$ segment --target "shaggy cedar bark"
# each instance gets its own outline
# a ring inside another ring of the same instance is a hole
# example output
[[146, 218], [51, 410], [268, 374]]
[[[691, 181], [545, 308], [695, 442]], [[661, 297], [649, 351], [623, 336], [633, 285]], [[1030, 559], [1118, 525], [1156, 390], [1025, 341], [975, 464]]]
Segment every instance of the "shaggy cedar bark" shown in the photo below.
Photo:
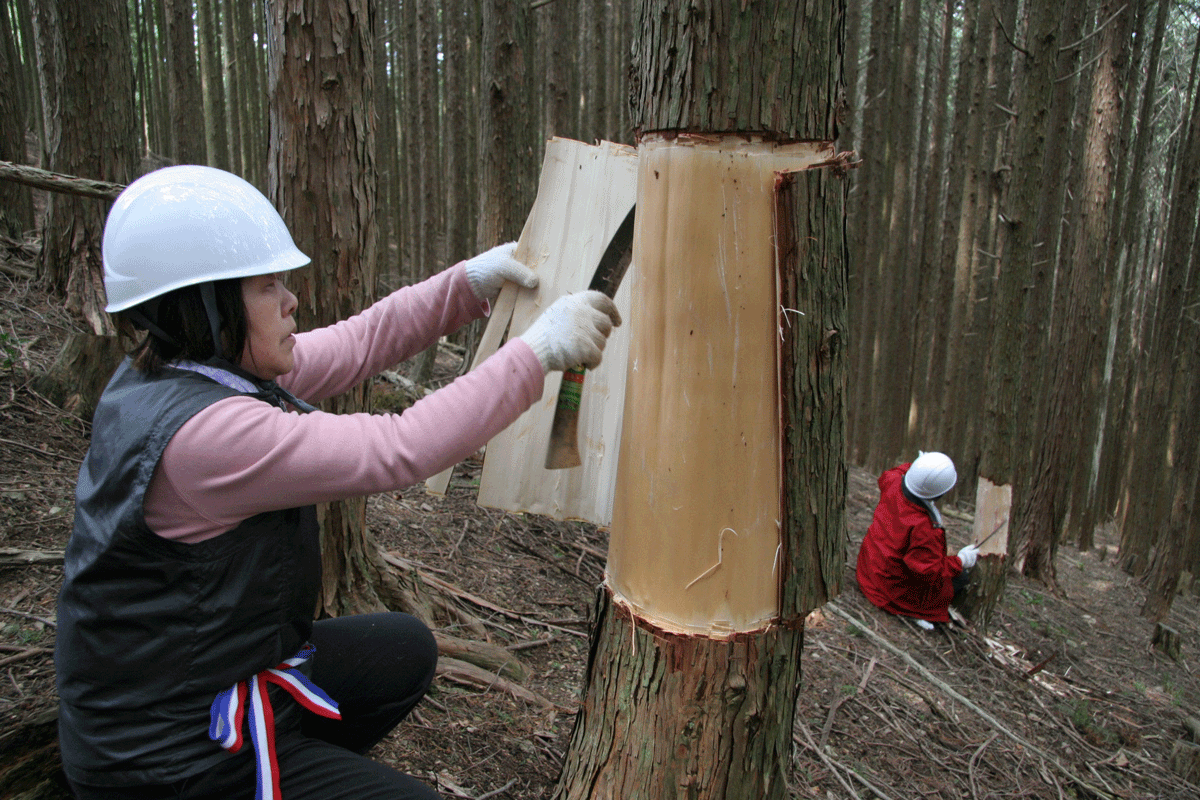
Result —
[[[293, 273], [288, 282], [300, 301], [297, 316], [302, 329], [321, 327], [353, 315], [368, 305], [375, 287], [377, 252], [373, 46], [375, 21], [368, 0], [348, 0], [330, 5], [309, 0], [272, 3], [269, 20], [270, 81], [271, 89], [270, 195], [285, 219], [299, 249], [312, 257], [313, 265]], [[387, 571], [366, 526], [364, 497], [320, 505], [325, 584], [321, 610], [332, 615], [384, 608], [376, 588]], [[332, 413], [354, 413], [370, 409], [369, 382], [324, 403]]]

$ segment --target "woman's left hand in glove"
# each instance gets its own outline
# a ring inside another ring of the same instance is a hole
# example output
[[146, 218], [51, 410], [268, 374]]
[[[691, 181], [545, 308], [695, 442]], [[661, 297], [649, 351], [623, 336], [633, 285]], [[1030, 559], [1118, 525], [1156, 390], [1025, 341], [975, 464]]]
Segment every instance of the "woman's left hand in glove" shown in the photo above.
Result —
[[482, 301], [493, 303], [498, 295], [505, 281], [510, 280], [525, 288], [535, 288], [538, 284], [538, 275], [513, 257], [517, 246], [517, 242], [509, 242], [495, 247], [469, 260], [465, 264], [467, 279], [475, 295]]

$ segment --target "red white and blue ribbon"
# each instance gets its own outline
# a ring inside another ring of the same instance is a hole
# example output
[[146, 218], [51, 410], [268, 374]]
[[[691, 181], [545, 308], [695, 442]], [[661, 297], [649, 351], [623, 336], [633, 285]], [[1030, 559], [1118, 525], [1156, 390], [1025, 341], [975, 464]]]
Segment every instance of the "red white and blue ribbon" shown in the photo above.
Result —
[[281, 796], [275, 745], [274, 713], [268, 693], [269, 684], [279, 685], [306, 709], [321, 716], [333, 719], [341, 719], [337, 703], [330, 698], [306, 676], [294, 668], [309, 660], [316, 647], [307, 643], [296, 655], [273, 668], [266, 669], [218, 694], [210, 709], [210, 738], [229, 752], [238, 752], [243, 744], [243, 721], [248, 722], [251, 743], [255, 751], [257, 782], [256, 800], [280, 800]]

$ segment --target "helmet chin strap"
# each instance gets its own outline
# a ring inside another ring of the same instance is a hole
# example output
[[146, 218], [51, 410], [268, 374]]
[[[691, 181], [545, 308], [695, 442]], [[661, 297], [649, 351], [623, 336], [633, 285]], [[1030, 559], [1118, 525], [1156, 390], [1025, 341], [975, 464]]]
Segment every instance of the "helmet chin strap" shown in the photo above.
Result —
[[[135, 306], [123, 312], [129, 320], [133, 322], [135, 326], [144, 329], [157, 338], [177, 347], [180, 346], [178, 342], [164, 331], [152, 320], [150, 315], [144, 314], [140, 308]], [[153, 298], [154, 305], [151, 314], [157, 317], [157, 301], [161, 298]]]
[[223, 359], [224, 357], [220, 333], [220, 322], [215, 293], [214, 282], [208, 281], [199, 285], [201, 297], [210, 327], [214, 348], [214, 358]]

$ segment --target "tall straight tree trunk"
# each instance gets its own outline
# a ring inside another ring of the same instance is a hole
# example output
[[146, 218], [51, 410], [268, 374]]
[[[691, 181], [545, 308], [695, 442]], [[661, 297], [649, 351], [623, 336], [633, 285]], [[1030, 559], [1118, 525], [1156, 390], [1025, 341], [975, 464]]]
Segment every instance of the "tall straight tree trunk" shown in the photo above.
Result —
[[419, 42], [417, 12], [419, 0], [405, 0], [402, 4], [404, 38], [400, 53], [403, 96], [400, 105], [401, 130], [400, 135], [404, 161], [405, 199], [404, 216], [407, 235], [403, 238], [401, 255], [405, 283], [415, 283], [419, 281], [426, 250], [427, 231], [421, 221], [420, 192], [420, 147], [421, 137], [419, 111], [420, 94], [419, 77]]
[[954, 17], [955, 0], [946, 0], [940, 22], [940, 55], [935, 77], [936, 87], [928, 111], [931, 118], [928, 148], [931, 154], [923, 191], [918, 194], [922, 204], [921, 238], [917, 252], [919, 283], [917, 304], [914, 315], [913, 355], [910, 361], [913, 372], [912, 382], [915, 408], [907, 426], [906, 451], [918, 449], [930, 432], [931, 406], [937, 402], [933, 394], [934, 378], [932, 366], [942, 309], [938, 304], [938, 286], [950, 281], [948, 274], [942, 270], [941, 243], [937, 235], [945, 208], [945, 193], [946, 139]]
[[896, 0], [872, 0], [869, 24], [868, 55], [863, 81], [865, 98], [861, 116], [860, 134], [862, 167], [852, 177], [855, 187], [855, 223], [849, 234], [854, 266], [850, 313], [855, 329], [855, 338], [851, 340], [853, 359], [850, 374], [852, 400], [850, 457], [857, 464], [870, 463], [875, 432], [872, 419], [874, 405], [873, 378], [881, 358], [880, 343], [882, 323], [879, 305], [885, 300], [881, 284], [879, 253], [883, 236], [883, 215], [887, 202], [884, 182], [887, 174], [888, 136], [891, 129], [887, 122], [891, 65], [889, 55], [894, 35]]
[[[296, 272], [290, 283], [299, 300], [298, 321], [303, 330], [325, 326], [355, 314], [367, 306], [374, 292], [377, 264], [374, 86], [373, 76], [374, 14], [370, 0], [287, 0], [270, 4], [269, 28], [271, 137], [269, 167], [270, 196], [286, 221], [298, 247], [312, 258], [313, 265]], [[366, 526], [364, 498], [320, 505], [324, 584], [321, 609], [332, 616], [385, 607], [378, 593], [389, 572]], [[325, 403], [325, 409], [336, 414], [370, 410], [369, 381]]]
[[991, 327], [988, 382], [984, 405], [987, 424], [984, 430], [976, 494], [976, 523], [971, 540], [982, 541], [999, 523], [1008, 522], [988, 544], [976, 567], [970, 587], [958, 608], [985, 631], [1005, 586], [1007, 545], [1011, 528], [1011, 499], [1017, 470], [1025, 449], [1019, 446], [1017, 422], [1026, 411], [1020, 406], [1018, 393], [1023, 360], [1029, 356], [1021, 347], [1028, 308], [1026, 286], [1032, 279], [1036, 223], [1044, 171], [1046, 133], [1057, 68], [1062, 2], [1048, 2], [1032, 6], [1020, 66], [1020, 97], [1013, 157], [1013, 168], [1001, 232], [1003, 255], [994, 289], [996, 314]]
[[876, 252], [879, 262], [873, 269], [881, 287], [879, 308], [880, 342], [878, 349], [882, 356], [871, 371], [873, 410], [872, 454], [868, 463], [879, 464], [890, 462], [901, 456], [911, 401], [911, 371], [908, 362], [912, 347], [912, 310], [916, 304], [919, 275], [907, 267], [914, 245], [910, 224], [914, 195], [910, 178], [915, 176], [917, 159], [915, 143], [916, 118], [921, 106], [912, 99], [917, 96], [917, 80], [920, 8], [919, 0], [906, 0], [901, 5], [895, 36], [897, 58], [891, 65], [891, 87], [888, 92], [887, 129], [889, 133], [887, 186], [885, 193], [889, 200], [879, 229], [882, 239]]
[[394, 95], [390, 86], [389, 63], [392, 37], [390, 33], [398, 22], [396, 18], [397, 3], [393, 1], [379, 3], [378, 24], [384, 32], [375, 44], [373, 69], [378, 113], [378, 150], [376, 163], [379, 171], [378, 198], [379, 244], [378, 277], [381, 284], [394, 286], [398, 275], [397, 252], [397, 210], [395, 188], [400, 175]]
[[194, 29], [192, 0], [165, 0], [168, 52], [168, 73], [171, 145], [169, 155], [179, 163], [190, 164], [205, 164], [203, 101], [198, 69]]
[[[0, 86], [9, 87], [6, 91], [0, 93], [0, 160], [21, 164], [26, 163], [25, 129], [27, 116], [22, 94], [17, 88], [25, 82], [25, 76], [19, 74], [16, 50], [13, 46], [15, 37], [10, 25], [6, 8], [0, 11], [0, 82]], [[17, 238], [33, 225], [33, 209], [29, 189], [12, 182], [4, 181], [0, 183], [0, 235]]]
[[[422, 240], [421, 254], [414, 273], [419, 281], [441, 271], [444, 239], [442, 226], [444, 197], [441, 191], [442, 145], [438, 66], [438, 3], [433, 0], [418, 0], [416, 4], [417, 68], [417, 122], [414, 141], [418, 141], [419, 194], [417, 202]], [[419, 385], [427, 384], [432, 379], [437, 347], [436, 342], [413, 360], [407, 376]]]
[[225, 73], [223, 101], [225, 110], [229, 158], [229, 170], [240, 175], [246, 175], [241, 133], [243, 111], [238, 93], [245, 90], [241, 85], [244, 66], [239, 64], [236, 56], [235, 11], [231, 6], [230, 0], [214, 0], [214, 4], [221, 7], [220, 17], [222, 22], [221, 37], [221, 52], [222, 68]]
[[[606, 580], [599, 592], [583, 702], [555, 796], [563, 798], [786, 798], [805, 614], [837, 592], [841, 571], [846, 473], [844, 458], [845, 416], [846, 252], [842, 182], [830, 164], [841, 92], [844, 3], [839, 0], [798, 8], [701, 0], [683, 8], [666, 0], [648, 0], [638, 5], [634, 97], [639, 146], [638, 224], [636, 238], [630, 377]], [[805, 172], [776, 172], [794, 168], [801, 152], [811, 154]], [[755, 131], [769, 141], [745, 142]]]
[[[98, 0], [92, 4], [38, 0], [33, 9], [42, 89], [48, 170], [126, 185], [131, 178], [136, 160], [135, 115], [126, 0]], [[40, 273], [54, 291], [65, 297], [67, 308], [83, 321], [88, 333], [69, 336], [49, 373], [38, 382], [39, 390], [88, 419], [121, 354], [111, 319], [106, 312], [101, 251], [104, 221], [110, 204], [73, 195], [51, 194], [44, 228]], [[72, 69], [72, 64], [87, 64], [88, 69]]]
[[932, 446], [922, 449], [939, 449], [953, 454], [960, 464], [973, 467], [974, 457], [967, 449], [970, 406], [957, 401], [962, 397], [978, 396], [974, 388], [980, 371], [975, 355], [979, 348], [969, 347], [977, 333], [977, 274], [980, 256], [978, 242], [984, 224], [985, 194], [989, 186], [987, 170], [982, 161], [985, 133], [985, 121], [990, 115], [989, 77], [993, 51], [993, 32], [996, 27], [993, 0], [980, 0], [976, 33], [972, 43], [972, 66], [963, 149], [954, 151], [955, 158], [965, 161], [957, 227], [950, 253], [954, 267], [953, 291], [945, 334], [948, 341], [947, 364], [943, 377], [942, 404], [946, 411], [942, 424], [939, 448]]
[[446, 95], [444, 132], [445, 144], [444, 170], [445, 174], [445, 241], [442, 258], [447, 265], [471, 256], [474, 243], [473, 237], [466, 238], [473, 218], [464, 176], [474, 165], [473, 148], [468, 144], [474, 142], [468, 110], [471, 105], [468, 87], [474, 84], [475, 73], [470, 69], [471, 60], [478, 49], [478, 42], [468, 24], [466, 3], [462, 0], [449, 0], [444, 5], [444, 45], [446, 55], [442, 67], [445, 78]]
[[931, 301], [941, 320], [941, 331], [933, 337], [930, 356], [928, 404], [931, 408], [929, 415], [929, 431], [944, 432], [947, 425], [947, 404], [945, 396], [945, 378], [952, 365], [951, 348], [950, 312], [955, 300], [955, 262], [957, 234], [963, 213], [963, 200], [966, 182], [964, 177], [969, 167], [964, 155], [973, 112], [971, 97], [974, 84], [975, 61], [973, 57], [979, 24], [978, 5], [966, 2], [962, 9], [962, 29], [960, 33], [950, 141], [948, 153], [953, 155], [948, 162], [946, 197], [941, 222], [940, 260], [935, 267], [941, 278], [936, 284], [937, 290]]
[[532, 137], [536, 134], [527, 123], [526, 113], [531, 106], [529, 94], [531, 55], [529, 3], [519, 0], [483, 0], [479, 135], [479, 220], [476, 235], [476, 247], [480, 252], [501, 243], [518, 239], [532, 199], [534, 170], [532, 158], [535, 148]]
[[208, 164], [217, 168], [229, 170], [229, 161], [224, 84], [225, 68], [220, 56], [221, 23], [219, 18], [217, 0], [197, 0], [197, 27], [199, 35], [200, 70], [201, 88], [203, 97], [205, 150], [208, 156]]
[[[1194, 387], [1195, 309], [1188, 306], [1197, 301], [1193, 240], [1200, 187], [1200, 103], [1193, 93], [1187, 131], [1179, 156], [1164, 245], [1161, 289], [1154, 335], [1148, 349], [1149, 367], [1145, 386], [1146, 402], [1139, 407], [1138, 428], [1142, 431], [1133, 474], [1144, 485], [1153, 478], [1157, 484], [1171, 487], [1166, 491], [1136, 493], [1126, 508], [1121, 544], [1123, 564], [1135, 570], [1144, 563], [1151, 587], [1142, 613], [1152, 619], [1164, 617], [1170, 606], [1178, 579], [1191, 500], [1183, 483], [1194, 479], [1195, 428], [1186, 417], [1195, 415], [1195, 407], [1185, 406]], [[1200, 37], [1196, 38], [1196, 53], [1200, 55]], [[1180, 471], [1191, 465], [1191, 472], [1186, 476]], [[1189, 441], [1178, 437], [1191, 433]], [[1152, 498], [1156, 493], [1166, 500]]]
[[[1111, 61], [1117, 48], [1111, 38], [1112, 24], [1100, 33], [1108, 43], [1097, 69], [1083, 157], [1082, 185], [1079, 194], [1081, 229], [1074, 234], [1072, 257], [1061, 262], [1058, 279], [1066, 300], [1063, 312], [1056, 317], [1048, 408], [1036, 439], [1043, 444], [1035, 459], [1028, 492], [1022, 497], [1024, 527], [1016, 554], [1018, 568], [1027, 576], [1039, 579], [1051, 586], [1057, 586], [1054, 559], [1075, 485], [1072, 477], [1083, 468], [1078, 443], [1090, 434], [1090, 409], [1099, 391], [1092, 381], [1098, 376], [1093, 364], [1101, 349], [1098, 341], [1103, 302], [1109, 214], [1108, 201], [1111, 185], [1111, 152], [1119, 119], [1116, 87], [1112, 85]], [[1122, 6], [1103, 5], [1111, 13]]]
[[1138, 257], [1138, 241], [1143, 238], [1142, 227], [1146, 187], [1145, 166], [1153, 141], [1151, 118], [1158, 79], [1166, 22], [1170, 6], [1168, 0], [1159, 0], [1154, 29], [1149, 44], [1149, 53], [1145, 69], [1146, 81], [1139, 100], [1137, 134], [1132, 146], [1133, 156], [1129, 174], [1127, 197], [1123, 205], [1114, 261], [1127, 264], [1129, 295], [1128, 311], [1120, 316], [1123, 328], [1119, 339], [1125, 346], [1118, 346], [1116, 374], [1122, 377], [1123, 385], [1114, 392], [1113, 407], [1105, 440], [1106, 457], [1101, 472], [1103, 482], [1100, 491], [1101, 500], [1109, 513], [1116, 514], [1120, 503], [1120, 480], [1130, 459], [1124, 456], [1136, 401], [1136, 374], [1140, 372], [1143, 361], [1129, 356], [1140, 338], [1138, 290], [1143, 283], [1144, 269], [1147, 259]]
[[[50, 0], [38, 0], [33, 7], [45, 121], [46, 167], [53, 171], [120, 184], [128, 184], [136, 161], [132, 64], [129, 58], [127, 10], [124, 0], [80, 4]], [[107, 205], [91, 199], [62, 194], [51, 195], [40, 269], [54, 290], [65, 296], [69, 308], [85, 320], [95, 334], [113, 334], [113, 327], [106, 314], [100, 248]], [[73, 70], [71, 64], [88, 63], [87, 70]]]
[[577, 5], [569, 2], [556, 1], [540, 8], [537, 12], [539, 16], [540, 41], [545, 43], [546, 56], [543, 117], [544, 121], [544, 139], [556, 136], [578, 139], [575, 108], [572, 101], [578, 97], [577, 80], [577, 61], [569, 55], [574, 52], [572, 44], [576, 36]]
[[1099, 19], [1107, 23], [1097, 39], [1099, 59], [1093, 69], [1090, 97], [1089, 125], [1085, 134], [1084, 179], [1079, 200], [1083, 215], [1072, 261], [1093, 273], [1098, 282], [1095, 315], [1086, 334], [1089, 350], [1089, 366], [1076, 397], [1081, 428], [1070, 486], [1074, 541], [1089, 550], [1094, 538], [1096, 484], [1107, 396], [1107, 385], [1105, 364], [1111, 324], [1109, 311], [1114, 302], [1114, 285], [1117, 265], [1109, 263], [1112, 234], [1112, 199], [1116, 189], [1117, 155], [1123, 107], [1125, 69], [1133, 27], [1134, 11], [1129, 3], [1107, 0], [1100, 5]]

